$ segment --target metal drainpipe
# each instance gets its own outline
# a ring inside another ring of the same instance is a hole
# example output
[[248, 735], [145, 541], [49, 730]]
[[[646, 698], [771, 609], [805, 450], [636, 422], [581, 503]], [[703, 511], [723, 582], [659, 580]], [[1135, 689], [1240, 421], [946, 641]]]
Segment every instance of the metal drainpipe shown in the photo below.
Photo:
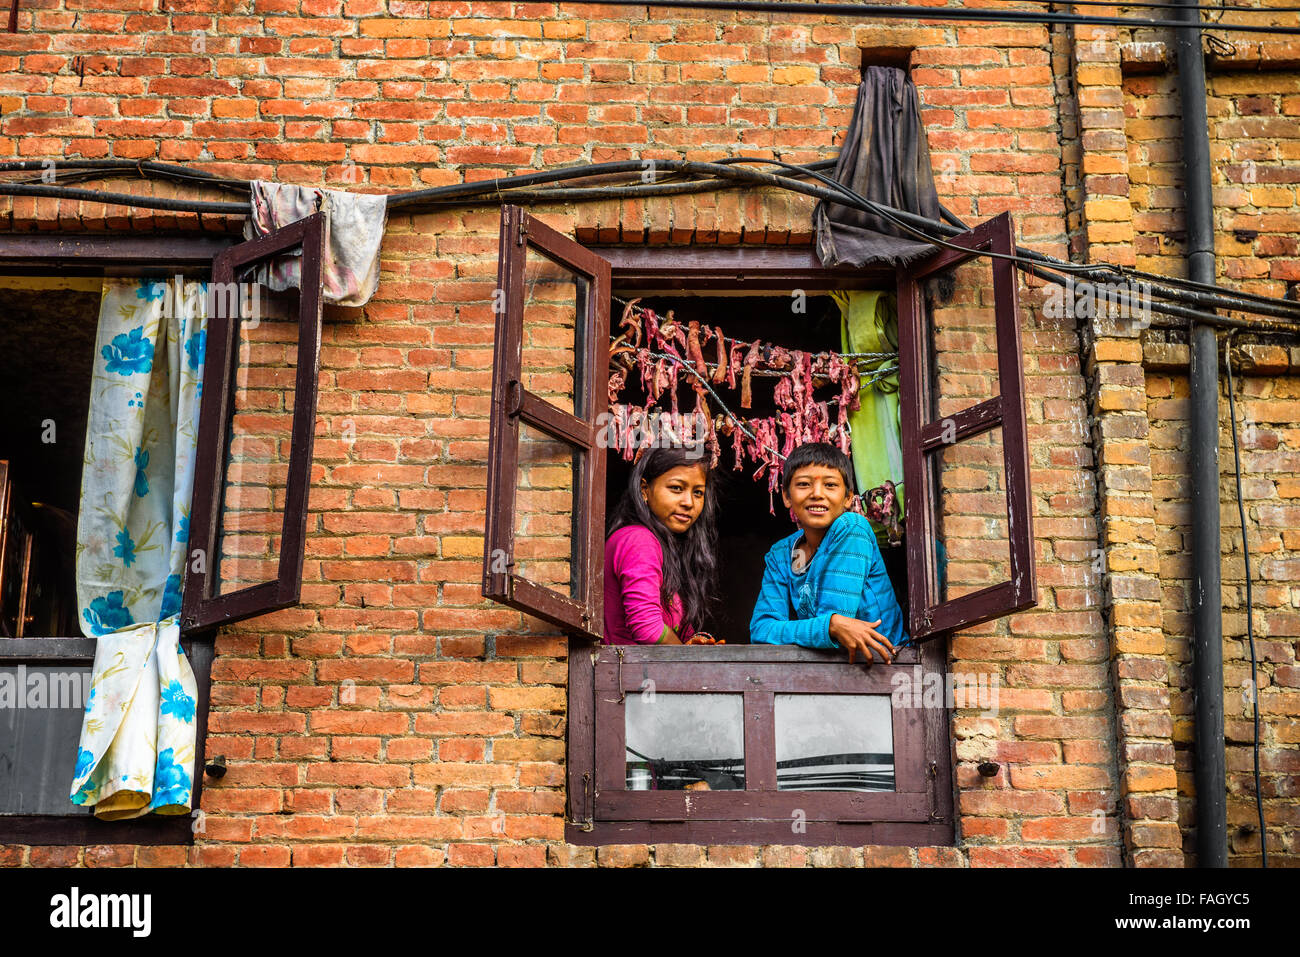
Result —
[[[1226, 774], [1224, 737], [1218, 392], [1218, 349], [1214, 327], [1204, 323], [1193, 323], [1190, 335], [1190, 405], [1193, 565], [1193, 605], [1195, 732], [1195, 771], [1198, 867], [1227, 868]], [[1206, 100], [1206, 78], [1200, 30], [1175, 30], [1183, 139], [1188, 278], [1209, 284], [1215, 281], [1213, 209]], [[1177, 17], [1197, 23], [1201, 14], [1193, 6], [1198, 0], [1178, 0]]]

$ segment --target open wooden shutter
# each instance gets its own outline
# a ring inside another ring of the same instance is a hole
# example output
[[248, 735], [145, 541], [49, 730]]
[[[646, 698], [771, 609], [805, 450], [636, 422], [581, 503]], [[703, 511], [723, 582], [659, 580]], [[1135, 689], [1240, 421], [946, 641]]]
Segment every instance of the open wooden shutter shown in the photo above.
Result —
[[948, 241], [971, 252], [944, 249], [899, 274], [901, 433], [905, 482], [910, 633], [914, 639], [922, 639], [1021, 610], [1037, 603], [1016, 267], [1010, 260], [976, 255], [982, 251], [1013, 255], [1014, 233], [1010, 215], [1004, 213]]
[[[233, 246], [214, 258], [207, 335], [202, 401], [181, 624], [183, 632], [232, 622], [294, 605], [300, 598], [318, 385], [321, 326], [321, 274], [325, 215], [319, 212], [258, 239]], [[301, 257], [301, 286], [284, 291], [272, 290], [264, 279], [274, 261], [297, 250]]]
[[606, 414], [611, 264], [513, 206], [502, 207], [498, 284], [494, 300], [496, 322], [482, 594], [574, 633], [599, 640], [603, 633], [603, 554], [606, 459], [597, 442], [597, 423]]

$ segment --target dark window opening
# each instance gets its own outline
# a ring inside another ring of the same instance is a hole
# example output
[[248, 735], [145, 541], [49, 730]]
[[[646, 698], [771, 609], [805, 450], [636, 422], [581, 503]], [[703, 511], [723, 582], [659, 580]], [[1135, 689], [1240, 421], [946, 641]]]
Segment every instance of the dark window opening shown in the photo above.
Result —
[[861, 60], [861, 72], [865, 76], [869, 67], [890, 67], [900, 69], [910, 76], [912, 65], [912, 59], [915, 48], [904, 46], [876, 46], [858, 48]]
[[76, 620], [75, 569], [75, 537], [100, 291], [98, 278], [62, 281], [33, 277], [4, 277], [0, 289], [0, 393], [0, 489], [0, 638], [80, 635]]
[[[711, 477], [716, 484], [720, 567], [720, 593], [709, 618], [696, 626], [731, 644], [748, 644], [750, 621], [763, 576], [765, 555], [773, 544], [796, 530], [778, 492], [769, 494], [767, 479], [754, 480], [755, 464], [747, 458], [741, 471], [735, 471], [730, 439], [722, 438], [722, 455]], [[841, 350], [841, 310], [829, 295], [808, 291], [801, 313], [792, 312], [792, 295], [726, 296], [641, 296], [639, 304], [664, 317], [670, 310], [681, 322], [697, 321], [722, 328], [725, 334], [748, 341], [756, 339], [812, 353]], [[743, 418], [763, 418], [778, 411], [774, 399], [776, 377], [754, 377], [752, 408], [741, 409], [736, 391], [717, 387], [731, 411]], [[881, 552], [905, 621], [907, 589], [905, 546], [881, 543]], [[608, 451], [606, 502], [611, 512], [625, 492], [633, 464], [617, 450]], [[695, 396], [685, 375], [678, 379], [678, 405], [684, 412], [694, 408]], [[624, 390], [624, 399], [645, 401], [639, 382], [633, 379]], [[667, 409], [670, 401], [665, 393], [655, 407]], [[711, 405], [711, 414], [722, 410]]]
[[[97, 641], [80, 635], [74, 557], [103, 275], [137, 276], [164, 283], [182, 274], [187, 282], [211, 279], [208, 334], [180, 640], [196, 678], [196, 762], [192, 807], [200, 807], [214, 626], [296, 603], [300, 589], [319, 369], [320, 273], [324, 234], [320, 213], [251, 242], [233, 244], [205, 237], [0, 236], [0, 390], [6, 414], [0, 418], [0, 490], [22, 489], [0, 498], [3, 537], [23, 544], [19, 576], [10, 550], [0, 571], [21, 589], [0, 585], [11, 625], [10, 596], [27, 595], [23, 632], [0, 626], [0, 675], [30, 703], [0, 709], [0, 803], [0, 844], [189, 844], [194, 837], [189, 817], [171, 816], [104, 822], [68, 799]], [[294, 251], [301, 255], [301, 292], [276, 296], [245, 268]], [[58, 516], [58, 530], [42, 536], [43, 523]], [[272, 424], [272, 435], [257, 432], [262, 424]], [[249, 313], [241, 303], [262, 303]]]

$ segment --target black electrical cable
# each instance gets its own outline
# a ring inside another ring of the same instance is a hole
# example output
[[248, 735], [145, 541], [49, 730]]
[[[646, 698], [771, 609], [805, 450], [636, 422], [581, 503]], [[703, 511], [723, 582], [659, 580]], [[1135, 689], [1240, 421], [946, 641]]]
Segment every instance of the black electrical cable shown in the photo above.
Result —
[[1300, 7], [1250, 7], [1220, 4], [1184, 5], [1166, 2], [1136, 2], [1118, 3], [1111, 0], [1000, 0], [1000, 2], [1033, 3], [1045, 3], [1049, 5], [1074, 6], [1095, 6], [1131, 9], [1137, 8], [1148, 9], [1194, 10], [1200, 12], [1218, 13], [1229, 12], [1252, 13], [1265, 13], [1300, 12]]
[[[1183, 278], [1150, 273], [1123, 266], [1102, 263], [1096, 265], [1096, 269], [1111, 272], [1117, 279], [1136, 278], [1153, 283], [1153, 292], [1158, 288], [1165, 289], [1169, 286], [1181, 287], [1192, 292], [1207, 292], [1211, 298], [1205, 301], [1192, 296], [1192, 301], [1215, 307], [1244, 311], [1218, 299], [1225, 292], [1220, 287]], [[1281, 300], [1246, 291], [1234, 290], [1229, 293], [1233, 299], [1252, 302], [1264, 307], [1263, 314], [1286, 318], [1293, 318], [1300, 322], [1300, 303], [1293, 303], [1289, 300]], [[955, 230], [967, 231], [971, 228], [946, 207], [940, 205], [941, 215]], [[1052, 262], [1052, 258], [1032, 251], [1018, 249], [1018, 254], [1047, 264]], [[1167, 290], [1166, 298], [1176, 297], [1174, 290]]]
[[[1116, 300], [1116, 305], [1123, 306], [1130, 316], [1134, 313], [1141, 313], [1147, 310], [1159, 311], [1167, 315], [1183, 318], [1189, 321], [1216, 322], [1222, 318], [1216, 314], [1203, 312], [1185, 307], [1166, 303], [1143, 303], [1130, 296], [1128, 292], [1116, 289], [1113, 293]], [[1032, 275], [1039, 276], [1062, 286], [1066, 285], [1067, 279], [1040, 267], [1025, 270]], [[1300, 333], [1300, 325], [1295, 330]]]
[[[1185, 288], [1189, 290], [1202, 290], [1212, 293], [1220, 290], [1217, 286], [1179, 277], [1158, 275], [1130, 269], [1127, 267], [1117, 266], [1124, 274], [1140, 278], [1149, 279], [1171, 285]], [[1233, 291], [1233, 295], [1238, 298], [1257, 302], [1262, 304], [1273, 305], [1293, 302], [1289, 300], [1280, 300], [1244, 291]]]
[[1253, 603], [1252, 576], [1247, 535], [1247, 525], [1243, 499], [1240, 456], [1236, 416], [1231, 346], [1235, 331], [1228, 334], [1225, 344], [1225, 360], [1227, 368], [1227, 386], [1234, 459], [1236, 497], [1241, 527], [1247, 611], [1247, 632], [1251, 661], [1251, 695], [1254, 725], [1253, 748], [1253, 770], [1256, 806], [1260, 832], [1261, 866], [1267, 868], [1266, 828], [1262, 798], [1260, 767], [1260, 725], [1258, 667], [1253, 627]]
[[[944, 228], [941, 224], [872, 202], [844, 186], [805, 168], [765, 158], [735, 157], [723, 163], [659, 160], [656, 166], [672, 172], [720, 173], [724, 179], [731, 176], [758, 184], [775, 186], [878, 214], [925, 242], [938, 247], [968, 253], [968, 248], [937, 239], [912, 226], [907, 220], [915, 220], [932, 227]], [[562, 188], [505, 194], [497, 186], [494, 193], [499, 202], [520, 200], [557, 202], [629, 197], [696, 191], [693, 184], [687, 183], [664, 188], [655, 184], [593, 188]], [[1014, 254], [1005, 254], [982, 250], [977, 255], [1010, 260], [1023, 270], [1065, 286], [1066, 280], [1053, 271], [1065, 271], [1096, 279], [1125, 278], [1113, 266], [1066, 263], [1033, 251], [1017, 247]], [[1150, 302], [1141, 305], [1141, 309], [1222, 326], [1264, 329], [1263, 325], [1169, 304]], [[827, 183], [833, 189], [821, 188], [762, 171], [726, 168], [739, 162], [763, 163], [795, 169]], [[1232, 294], [1210, 294], [1170, 291], [1173, 298], [1193, 299], [1196, 303], [1245, 312], [1261, 310], [1233, 299]], [[1267, 306], [1268, 314], [1295, 318], [1298, 324], [1268, 323], [1269, 330], [1300, 334], [1300, 308], [1276, 304]], [[644, 161], [625, 161], [600, 165], [607, 171], [637, 171]], [[425, 203], [438, 202], [429, 198], [445, 187], [420, 192]], [[1137, 304], [1126, 293], [1118, 293], [1117, 304]], [[954, 227], [948, 227], [950, 234], [960, 232]], [[1042, 265], [1050, 265], [1052, 271], [1042, 269]]]
[[[389, 195], [389, 207], [414, 210], [478, 202], [566, 202], [597, 199], [676, 195], [733, 187], [742, 184], [782, 188], [880, 215], [922, 241], [940, 248], [965, 249], [932, 236], [933, 231], [950, 237], [964, 231], [957, 225], [948, 225], [873, 202], [818, 172], [836, 164], [833, 158], [802, 166], [758, 157], [731, 157], [715, 163], [669, 160], [632, 160], [583, 165]], [[1013, 255], [980, 253], [1010, 259], [1021, 269], [1061, 285], [1066, 282], [1054, 273], [1064, 272], [1097, 282], [1125, 282], [1135, 276], [1150, 282], [1153, 295], [1206, 307], [1291, 319], [1300, 325], [1300, 304], [1232, 292], [1210, 286], [1214, 293], [1168, 288], [1168, 278], [1103, 264], [1073, 264], [1017, 246]], [[245, 204], [173, 200], [70, 189], [64, 187], [0, 182], [0, 194], [40, 195], [178, 211], [247, 215]], [[1284, 322], [1235, 320], [1164, 303], [1150, 303], [1152, 311], [1189, 320], [1211, 321], [1222, 327], [1294, 333], [1298, 327]], [[708, 179], [591, 187], [553, 187], [531, 190], [518, 187], [630, 174], [710, 176]], [[113, 170], [135, 169], [139, 173], [175, 173], [178, 167], [127, 161], [75, 161], [78, 169], [90, 169], [95, 162], [110, 163]], [[791, 172], [791, 176], [744, 168], [739, 163], [775, 165]], [[0, 172], [17, 168], [32, 169], [40, 162], [0, 163]], [[824, 185], [805, 183], [795, 177], [811, 176]], [[945, 218], [958, 224], [962, 221], [945, 209]], [[233, 188], [246, 186], [238, 181], [226, 180]]]
[[[143, 178], [165, 180], [183, 184], [211, 188], [241, 195], [247, 197], [251, 192], [251, 185], [246, 181], [201, 178], [181, 172], [169, 170], [152, 172]], [[67, 183], [85, 182], [125, 176], [125, 171], [106, 171], [90, 169], [58, 171], [52, 175], [48, 173], [23, 179], [8, 180], [4, 182], [20, 183], [60, 185]]]
[[[1127, 281], [1137, 278], [1151, 284], [1151, 292], [1165, 298], [1184, 299], [1200, 305], [1242, 312], [1252, 312], [1300, 322], [1300, 305], [1284, 300], [1271, 299], [1250, 293], [1229, 292], [1214, 286], [1183, 280], [1175, 282], [1168, 277], [1108, 264], [1078, 264], [1066, 263], [1044, 254], [1017, 246], [1013, 256], [981, 251], [983, 256], [1012, 259], [1022, 269], [1034, 274], [1042, 271], [1025, 265], [1025, 261], [1049, 267], [1053, 270], [1078, 274], [1087, 279], [1106, 282], [1114, 280]], [[941, 214], [951, 225], [946, 227], [917, 215], [872, 204], [869, 211], [883, 211], [884, 217], [902, 226], [909, 220], [954, 235], [970, 229], [954, 214], [941, 205]], [[1195, 318], [1226, 326], [1236, 326], [1240, 321], [1209, 314], [1200, 314]], [[1165, 283], [1194, 287], [1186, 291], [1170, 289]], [[1256, 307], [1244, 306], [1243, 302], [1256, 302]], [[842, 188], [852, 197], [860, 199], [857, 194]], [[942, 244], [948, 248], [965, 249], [951, 244]], [[924, 235], [918, 230], [908, 230], [919, 236]], [[1053, 282], [1064, 284], [1060, 278], [1052, 278]], [[1200, 289], [1214, 290], [1203, 294]], [[851, 201], [846, 205], [858, 205]]]
[[[674, 195], [716, 188], [723, 179], [734, 177], [764, 185], [776, 186], [880, 215], [925, 243], [958, 251], [967, 249], [938, 239], [909, 223], [910, 219], [933, 229], [944, 230], [943, 224], [874, 203], [812, 168], [761, 157], [733, 157], [710, 163], [668, 160], [625, 161], [599, 164], [601, 173], [663, 171], [714, 174], [718, 179], [678, 184], [648, 184], [592, 188], [560, 188], [519, 193], [512, 190], [506, 195], [498, 185], [493, 188], [501, 202], [522, 200], [562, 202], [609, 198], [634, 198], [653, 195]], [[1300, 321], [1300, 307], [1269, 300], [1255, 309], [1236, 298], [1234, 293], [1180, 293], [1155, 284], [1165, 277], [1129, 272], [1152, 284], [1152, 291], [1161, 290], [1167, 298], [1193, 299], [1197, 304], [1246, 312], [1255, 312]], [[981, 251], [982, 256], [1008, 259], [1030, 272], [1042, 272], [1026, 266], [1025, 260], [1094, 279], [1126, 279], [1118, 266], [1067, 263], [1017, 246], [1013, 255]], [[1154, 302], [1150, 307], [1153, 311], [1231, 327], [1243, 321]], [[823, 189], [773, 174], [735, 168], [734, 173], [726, 169], [742, 162], [773, 165], [815, 178], [825, 185]], [[445, 197], [454, 189], [463, 199], [466, 183], [453, 187], [441, 187], [410, 194], [392, 205], [451, 203]], [[827, 169], [834, 161], [824, 161], [816, 165]], [[947, 229], [951, 236], [961, 231], [954, 226]], [[560, 170], [549, 175], [553, 181]], [[1280, 331], [1300, 331], [1298, 327]], [[1057, 276], [1052, 281], [1064, 284]]]
[[102, 159], [98, 160], [48, 160], [0, 161], [0, 173], [31, 171], [40, 171], [42, 176], [27, 180], [10, 180], [1, 182], [57, 185], [62, 182], [81, 181], [119, 174], [135, 173], [142, 178], [162, 178], [195, 183], [247, 194], [251, 189], [249, 181], [231, 179], [181, 165], [148, 161]]
[[[678, 160], [645, 159], [639, 160], [612, 161], [558, 169], [426, 189], [391, 195], [388, 204], [389, 210], [432, 203], [449, 203], [467, 196], [499, 195], [503, 189], [523, 188], [570, 179], [633, 173], [643, 176], [658, 176], [660, 171], [669, 172], [690, 171], [689, 167], [705, 167], [724, 164], [704, 164]], [[807, 164], [799, 169], [813, 170], [832, 167], [838, 160], [829, 159]], [[733, 158], [727, 162], [753, 162], [744, 158]]]
[[[736, 168], [735, 176], [764, 185], [778, 186], [828, 201], [876, 213], [922, 241], [941, 248], [967, 253], [966, 247], [940, 240], [911, 225], [908, 220], [916, 220], [932, 228], [943, 228], [941, 224], [869, 201], [845, 186], [804, 167], [765, 158], [734, 157], [718, 163], [659, 160], [657, 164], [672, 172], [720, 173], [725, 178], [731, 175], [725, 167], [743, 162], [775, 165], [809, 175], [826, 184], [826, 189], [795, 182], [778, 175]], [[691, 184], [663, 188], [663, 193], [656, 184], [580, 189], [550, 189], [520, 196], [512, 191], [508, 196], [498, 193], [502, 202], [520, 199], [559, 201], [578, 201], [614, 197], [625, 198], [696, 191]], [[1013, 254], [978, 251], [982, 257], [1009, 259], [1020, 268], [1065, 286], [1065, 280], [1042, 269], [1026, 265], [1026, 261], [1050, 266], [1052, 270], [1074, 273], [1090, 278], [1124, 276], [1111, 266], [1066, 263], [1033, 251], [1017, 247]], [[1221, 293], [1217, 295], [1173, 292], [1173, 298], [1191, 298], [1200, 304], [1246, 312], [1265, 311], [1270, 315], [1296, 319], [1300, 324], [1300, 307], [1273, 304], [1255, 309]], [[1231, 327], [1243, 321], [1162, 303], [1148, 303], [1143, 307], [1164, 314]], [[601, 165], [622, 167], [624, 172], [638, 169], [637, 160]], [[1134, 302], [1125, 294], [1119, 294], [1124, 305]], [[1280, 331], [1300, 332], [1299, 324]], [[960, 231], [952, 226], [950, 235]], [[436, 191], [422, 191], [427, 195]]]
[[0, 194], [50, 197], [58, 199], [73, 199], [112, 205], [118, 205], [170, 211], [219, 214], [248, 215], [248, 203], [182, 200], [114, 193], [55, 186], [5, 183], [0, 188]]
[[217, 175], [201, 170], [194, 169], [180, 164], [171, 164], [154, 161], [104, 158], [100, 159], [37, 160], [14, 160], [0, 162], [0, 172], [49, 169], [84, 169], [88, 168], [103, 169], [141, 170], [186, 172], [195, 177], [205, 179], [218, 179]]
[[[848, 188], [817, 173], [817, 168], [830, 168], [836, 161], [826, 160], [804, 167], [763, 158], [736, 157], [717, 163], [658, 160], [620, 161], [525, 174], [500, 180], [480, 181], [394, 195], [389, 204], [398, 207], [460, 204], [476, 199], [500, 202], [561, 202], [616, 197], [683, 194], [724, 187], [728, 178], [791, 189], [818, 198], [880, 213], [926, 243], [964, 251], [963, 247], [937, 240], [922, 230], [911, 227], [908, 221], [953, 235], [960, 230], [866, 200]], [[602, 177], [629, 172], [658, 174], [661, 170], [666, 173], [722, 173], [722, 179], [622, 186], [520, 190], [517, 185]], [[1007, 257], [1032, 273], [1021, 259], [1102, 281], [1123, 277], [1114, 267], [1065, 263], [1031, 250], [1018, 248], [1015, 255]], [[1191, 298], [1202, 304], [1240, 311], [1259, 311], [1300, 319], [1300, 306], [1269, 304], [1256, 310], [1229, 295], [1174, 292], [1171, 298]], [[797, 182], [791, 178], [738, 167], [739, 162], [768, 163], [788, 169], [800, 176], [811, 174], [830, 189]], [[1153, 311], [1208, 322], [1211, 316], [1163, 304], [1152, 304]], [[235, 212], [234, 205], [198, 204], [206, 212]], [[180, 209], [186, 201], [169, 200], [157, 208]], [[1229, 326], [1241, 322], [1212, 317]], [[52, 187], [43, 187], [40, 193], [53, 196]], [[1061, 282], [1059, 277], [1043, 275], [1052, 281]], [[113, 194], [91, 194], [99, 198]]]
[[[1136, 276], [1152, 284], [1153, 293], [1157, 288], [1165, 290], [1164, 298], [1180, 298], [1179, 294], [1156, 284], [1162, 282], [1165, 277], [1107, 265], [1071, 264], [1017, 246], [1013, 255], [985, 251], [980, 254], [992, 258], [1009, 259], [1032, 274], [1042, 271], [1024, 266], [1024, 259], [1050, 266], [1057, 271], [1067, 271], [1090, 276], [1101, 270], [1113, 269], [1119, 277]], [[906, 224], [906, 218], [921, 218], [867, 201], [847, 187], [812, 171], [815, 178], [848, 197], [848, 203], [877, 213], [922, 240], [943, 248], [962, 251], [965, 247], [936, 240], [921, 230], [912, 228]], [[1263, 299], [1266, 314], [1300, 321], [1300, 309], [1289, 304], [1279, 305], [1276, 300]], [[1201, 304], [1245, 311], [1223, 298], [1221, 292], [1216, 295], [1193, 296], [1194, 300]], [[1218, 322], [1222, 317], [1216, 315], [1185, 310], [1175, 314], [1204, 321]], [[769, 159], [734, 159], [725, 162], [762, 162], [790, 169], [802, 169], [791, 164]], [[959, 219], [941, 206], [941, 212], [960, 224]], [[941, 224], [922, 219], [929, 226], [941, 228]], [[1064, 284], [1060, 278], [1053, 278], [1054, 282]], [[858, 202], [865, 202], [869, 207], [862, 207]], [[1233, 298], [1242, 298], [1233, 292]]]
[[[1199, 29], [1205, 26], [1240, 32], [1282, 35], [1300, 35], [1300, 27], [1214, 22], [1165, 20], [1130, 17], [1110, 17], [1035, 11], [975, 9], [902, 5], [897, 6], [842, 3], [792, 2], [788, 0], [597, 0], [595, 5], [632, 7], [730, 11], [761, 14], [804, 14], [827, 16], [935, 21], [1016, 23], [1035, 25], [1067, 25]], [[583, 0], [560, 0], [561, 5], [591, 5]]]

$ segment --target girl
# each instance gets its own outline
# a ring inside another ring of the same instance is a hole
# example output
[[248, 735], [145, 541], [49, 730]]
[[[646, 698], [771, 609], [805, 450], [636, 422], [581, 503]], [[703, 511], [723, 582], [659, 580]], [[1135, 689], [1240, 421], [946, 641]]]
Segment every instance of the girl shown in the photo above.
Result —
[[651, 448], [636, 462], [625, 494], [611, 517], [605, 555], [605, 643], [610, 644], [651, 644], [712, 643], [712, 638], [695, 634], [716, 588], [717, 558], [714, 493], [707, 466], [698, 448]]

